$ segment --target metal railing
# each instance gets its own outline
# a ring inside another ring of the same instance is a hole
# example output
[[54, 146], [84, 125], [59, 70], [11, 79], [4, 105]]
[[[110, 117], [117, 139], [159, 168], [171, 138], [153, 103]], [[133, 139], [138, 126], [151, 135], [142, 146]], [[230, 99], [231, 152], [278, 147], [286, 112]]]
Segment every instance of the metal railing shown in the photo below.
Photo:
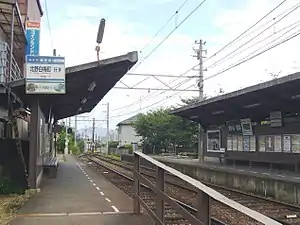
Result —
[[[141, 204], [150, 217], [154, 220], [156, 224], [163, 225], [165, 216], [164, 214], [165, 208], [165, 202], [169, 205], [178, 213], [192, 225], [198, 225], [200, 224], [207, 225], [211, 224], [211, 199], [221, 203], [251, 218], [255, 221], [268, 225], [279, 225], [282, 224], [262, 214], [248, 208], [226, 197], [218, 192], [196, 180], [144, 154], [140, 152], [134, 152], [134, 202], [133, 200], [134, 213], [138, 214], [141, 213]], [[195, 187], [197, 191], [197, 213], [194, 215], [188, 211], [172, 198], [166, 194], [164, 190], [165, 182], [165, 171]], [[152, 164], [156, 167], [156, 184], [153, 183], [140, 173], [140, 161], [142, 158]], [[140, 193], [141, 183], [149, 187], [155, 194], [156, 209], [154, 213], [143, 199]]]
[[19, 67], [14, 57], [12, 57], [12, 63], [11, 74], [11, 78], [10, 75], [10, 54], [11, 54], [9, 46], [6, 42], [0, 41], [0, 83], [4, 83], [20, 79], [24, 77], [24, 76]]

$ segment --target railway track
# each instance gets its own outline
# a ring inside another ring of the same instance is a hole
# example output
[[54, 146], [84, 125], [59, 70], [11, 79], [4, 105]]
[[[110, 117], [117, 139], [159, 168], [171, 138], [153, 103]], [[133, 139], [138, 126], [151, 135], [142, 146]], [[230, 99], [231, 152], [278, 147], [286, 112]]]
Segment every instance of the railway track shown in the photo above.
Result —
[[[88, 161], [93, 163], [88, 165], [90, 165], [94, 167], [99, 172], [108, 180], [126, 193], [130, 196], [133, 196], [133, 178], [115, 169], [105, 165], [101, 163], [89, 156], [85, 156]], [[186, 220], [173, 209], [169, 205], [165, 204], [165, 225], [191, 225]], [[155, 212], [156, 204], [155, 199], [155, 195], [150, 188], [145, 185], [141, 184], [140, 195], [144, 202], [150, 207], [153, 212]], [[175, 201], [189, 212], [196, 216], [197, 211], [195, 208], [180, 201], [174, 199]], [[211, 225], [227, 225], [227, 224], [215, 218], [211, 218]]]
[[[231, 199], [247, 207], [257, 211], [280, 222], [285, 225], [289, 225], [300, 224], [300, 207], [293, 205], [262, 197], [239, 191], [228, 188], [217, 186], [219, 185], [207, 184], [206, 185], [211, 187], [222, 194]], [[195, 207], [194, 197], [196, 194], [193, 187], [183, 182], [176, 177], [166, 174], [166, 183], [168, 183], [168, 192], [177, 199], [191, 207]], [[129, 177], [133, 168], [132, 163], [119, 161], [108, 158], [98, 155], [92, 155], [103, 162], [107, 163], [120, 168], [124, 169], [123, 173], [126, 173]], [[151, 168], [147, 167], [141, 166], [141, 171], [143, 174], [153, 178], [154, 177], [153, 173], [155, 170]], [[226, 207], [219, 204], [218, 209], [222, 211], [226, 211]], [[223, 221], [223, 217], [215, 216], [219, 219]], [[229, 221], [225, 219], [225, 220], [229, 225]], [[184, 189], [184, 193], [186, 194], [182, 194]]]

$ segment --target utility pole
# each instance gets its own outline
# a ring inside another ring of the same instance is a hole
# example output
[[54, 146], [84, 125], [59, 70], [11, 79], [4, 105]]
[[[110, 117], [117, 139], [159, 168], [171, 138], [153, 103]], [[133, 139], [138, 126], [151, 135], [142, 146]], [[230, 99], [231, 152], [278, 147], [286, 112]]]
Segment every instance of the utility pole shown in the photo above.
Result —
[[92, 131], [92, 152], [94, 152], [95, 148], [94, 150], [95, 140], [95, 118], [93, 118], [93, 122], [92, 126], [93, 124]]
[[109, 143], [110, 139], [109, 128], [109, 103], [107, 103], [107, 145], [106, 143], [107, 147], [107, 153], [109, 153]]
[[75, 137], [74, 138], [74, 143], [76, 147], [77, 145], [77, 115], [75, 115], [75, 126], [74, 130], [75, 128], [74, 133]]
[[[203, 57], [204, 59], [203, 52], [207, 53], [205, 52], [207, 51], [203, 49], [203, 45], [206, 43], [201, 39], [198, 41], [194, 41], [196, 42], [194, 43], [199, 45], [198, 49], [194, 49], [195, 53], [197, 54], [192, 57], [196, 57], [199, 62], [199, 79], [198, 83], [199, 91], [199, 101], [203, 101], [204, 95], [204, 91], [203, 86], [204, 88], [203, 69]], [[199, 122], [198, 129], [198, 133], [199, 131], [198, 138], [198, 157], [200, 161], [204, 161], [203, 146], [203, 133], [202, 128], [200, 123]]]
[[67, 118], [66, 117], [65, 124], [65, 134], [66, 132], [65, 139], [65, 146], [64, 153], [65, 155], [68, 154], [68, 142], [69, 142], [68, 138], [68, 134], [67, 130], [68, 130]]

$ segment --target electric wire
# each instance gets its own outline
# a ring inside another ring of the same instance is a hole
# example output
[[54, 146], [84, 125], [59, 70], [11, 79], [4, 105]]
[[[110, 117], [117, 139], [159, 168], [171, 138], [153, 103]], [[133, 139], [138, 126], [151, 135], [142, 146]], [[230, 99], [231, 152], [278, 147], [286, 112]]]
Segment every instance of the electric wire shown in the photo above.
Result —
[[49, 31], [51, 46], [53, 50], [54, 48], [52, 34], [50, 23], [48, 8], [47, 0], [44, 0], [45, 6], [46, 15], [48, 28]]
[[[207, 80], [211, 79], [230, 70], [247, 62], [279, 46], [295, 38], [300, 35], [300, 30], [297, 31], [292, 34], [292, 35], [281, 41], [256, 54], [249, 57], [235, 64], [230, 66], [227, 68], [220, 71], [203, 79], [204, 81]], [[166, 99], [163, 99], [145, 107], [139, 110], [132, 111], [128, 113], [113, 116], [110, 118], [114, 118], [118, 117], [135, 113], [140, 112], [140, 111], [151, 107], [176, 96], [176, 95], [180, 93], [181, 92], [179, 92], [172, 95]], [[188, 87], [187, 88], [187, 89], [191, 87], [192, 85]], [[252, 54], [251, 52], [250, 56]]]
[[150, 57], [164, 42], [168, 40], [168, 39], [182, 24], [187, 21], [187, 19], [193, 15], [206, 1], [207, 0], [204, 0], [198, 4], [182, 21], [173, 29], [171, 31], [157, 46], [140, 61], [134, 69], [136, 69], [138, 67]]
[[172, 20], [175, 16], [177, 16], [179, 12], [185, 5], [189, 0], [185, 0], [175, 12], [167, 21], [157, 32], [150, 40], [150, 41], [146, 43], [146, 44], [140, 51], [140, 53], [144, 51], [144, 49], [146, 49], [155, 39], [167, 26]]
[[[222, 51], [233, 43], [239, 39], [245, 34], [257, 25], [264, 19], [286, 2], [286, 0], [283, 1], [277, 5], [265, 15], [252, 25], [239, 35], [231, 41], [216, 52], [211, 56], [205, 59], [204, 61], [206, 61]], [[126, 108], [129, 106], [131, 106], [140, 103], [141, 100], [138, 100], [134, 102], [125, 106], [115, 109], [111, 110], [114, 111], [115, 111]], [[199, 66], [199, 63], [198, 63], [192, 67], [185, 72], [178, 76], [184, 75], [193, 70], [198, 66]], [[148, 77], [139, 82], [134, 86], [136, 86], [141, 83], [150, 78], [151, 77]], [[153, 96], [153, 94], [154, 94], [160, 91], [155, 91], [154, 93], [147, 96], [144, 98], [146, 99]], [[168, 83], [168, 85], [170, 85], [179, 79], [181, 78], [177, 78]], [[274, 19], [270, 20], [265, 24], [261, 26], [260, 27], [264, 26], [268, 24], [273, 21], [273, 20]], [[285, 11], [276, 16], [277, 17], [282, 15], [289, 10]], [[297, 7], [297, 5], [289, 9], [290, 10], [291, 10], [295, 7]], [[251, 33], [254, 32], [253, 30]], [[165, 93], [165, 92], [166, 91], [162, 92]]]
[[300, 3], [299, 2], [295, 8], [294, 8], [281, 18], [277, 20], [277, 21], [270, 25], [266, 28], [253, 37], [251, 39], [239, 46], [234, 50], [227, 54], [223, 57], [215, 62], [209, 66], [208, 65], [207, 69], [210, 68], [214, 67], [219, 64], [223, 62], [221, 61], [227, 60], [228, 56], [232, 55], [234, 53], [251, 42], [252, 41], [256, 39], [257, 37], [261, 35], [268, 30], [281, 21], [290, 15], [300, 7]]

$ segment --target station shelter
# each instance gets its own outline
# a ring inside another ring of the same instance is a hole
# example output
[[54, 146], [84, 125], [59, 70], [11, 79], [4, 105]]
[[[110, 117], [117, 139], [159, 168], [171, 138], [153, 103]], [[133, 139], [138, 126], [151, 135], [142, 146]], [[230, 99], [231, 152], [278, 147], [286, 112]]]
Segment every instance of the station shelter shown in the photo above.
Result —
[[28, 159], [29, 177], [28, 182], [31, 189], [37, 189], [41, 182], [43, 174], [43, 165], [48, 159], [54, 157], [53, 145], [54, 135], [54, 125], [58, 120], [84, 113], [90, 112], [138, 60], [138, 52], [132, 52], [119, 56], [89, 63], [66, 68], [66, 75], [65, 82], [66, 94], [26, 94], [26, 78], [11, 81], [9, 84], [13, 92], [18, 99], [15, 103], [19, 108], [21, 103], [23, 109], [30, 108], [29, 118], [29, 146]]
[[297, 172], [299, 167], [300, 157], [300, 72], [272, 80], [252, 86], [230, 93], [211, 98], [197, 103], [188, 105], [175, 110], [171, 113], [200, 123], [204, 131], [203, 146], [204, 155], [210, 157], [222, 157], [228, 162], [244, 162], [268, 164], [272, 168], [274, 165], [279, 166], [292, 166]]

